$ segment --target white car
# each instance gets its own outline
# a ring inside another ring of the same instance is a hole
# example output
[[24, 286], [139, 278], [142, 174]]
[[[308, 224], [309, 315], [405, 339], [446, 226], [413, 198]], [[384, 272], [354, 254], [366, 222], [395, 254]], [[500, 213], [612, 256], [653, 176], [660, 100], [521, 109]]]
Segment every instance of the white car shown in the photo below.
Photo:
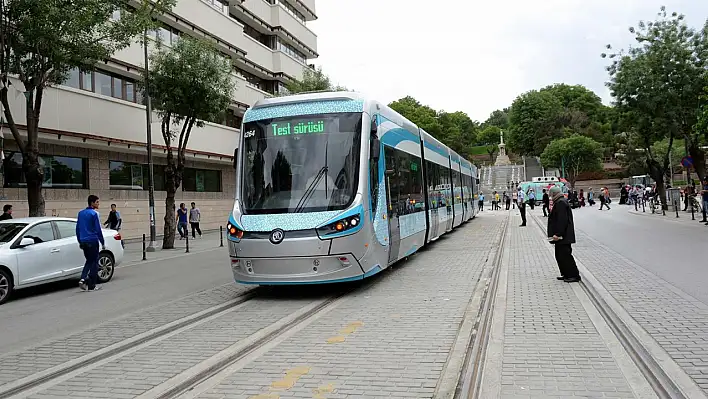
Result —
[[[79, 279], [86, 260], [76, 238], [76, 219], [55, 217], [32, 217], [0, 221], [0, 305], [8, 300], [14, 290], [66, 279]], [[98, 268], [98, 283], [107, 283], [113, 276], [115, 267], [121, 263], [124, 253], [120, 234], [116, 230], [102, 229], [106, 248], [100, 252]]]

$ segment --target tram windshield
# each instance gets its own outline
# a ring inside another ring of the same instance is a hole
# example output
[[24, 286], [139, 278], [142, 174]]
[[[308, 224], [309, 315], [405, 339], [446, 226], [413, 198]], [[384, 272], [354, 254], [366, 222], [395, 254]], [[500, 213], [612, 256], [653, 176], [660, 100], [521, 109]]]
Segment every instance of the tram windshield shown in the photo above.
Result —
[[337, 113], [262, 120], [246, 123], [244, 127], [244, 156], [241, 191], [245, 213], [257, 214], [272, 213], [293, 213], [338, 210], [344, 209], [352, 203], [357, 191], [359, 158], [362, 126], [362, 113]]

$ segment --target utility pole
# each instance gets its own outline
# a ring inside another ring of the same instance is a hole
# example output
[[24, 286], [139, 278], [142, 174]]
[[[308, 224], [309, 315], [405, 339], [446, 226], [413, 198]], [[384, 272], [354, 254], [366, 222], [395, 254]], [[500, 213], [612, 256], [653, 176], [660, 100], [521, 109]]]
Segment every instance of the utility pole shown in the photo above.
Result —
[[153, 163], [152, 154], [152, 134], [151, 130], [152, 116], [152, 112], [150, 92], [150, 86], [148, 56], [148, 31], [146, 27], [143, 33], [144, 60], [145, 74], [145, 90], [146, 108], [147, 144], [148, 178], [150, 233], [150, 239], [149, 244], [146, 249], [147, 252], [153, 252], [157, 249], [155, 247], [156, 235], [155, 212], [154, 183]]

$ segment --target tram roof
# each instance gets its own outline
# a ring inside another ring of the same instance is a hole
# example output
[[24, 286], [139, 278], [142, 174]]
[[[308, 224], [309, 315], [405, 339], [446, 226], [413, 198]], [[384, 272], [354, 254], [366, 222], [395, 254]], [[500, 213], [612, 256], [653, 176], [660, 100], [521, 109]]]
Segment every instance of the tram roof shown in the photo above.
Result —
[[270, 106], [301, 102], [306, 101], [329, 100], [355, 100], [366, 101], [368, 98], [362, 94], [357, 92], [342, 91], [338, 92], [324, 91], [326, 92], [309, 92], [279, 97], [267, 98], [256, 102], [252, 108], [266, 107]]

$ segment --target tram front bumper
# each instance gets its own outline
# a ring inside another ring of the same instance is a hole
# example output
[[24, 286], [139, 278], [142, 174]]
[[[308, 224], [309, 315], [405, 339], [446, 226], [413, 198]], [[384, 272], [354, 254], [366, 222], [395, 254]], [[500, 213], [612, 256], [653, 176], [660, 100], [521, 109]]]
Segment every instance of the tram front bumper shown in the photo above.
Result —
[[231, 257], [231, 266], [235, 281], [242, 284], [269, 285], [288, 285], [333, 283], [359, 280], [363, 278], [364, 273], [359, 263], [352, 254], [343, 254], [341, 255], [283, 258], [243, 258]]

